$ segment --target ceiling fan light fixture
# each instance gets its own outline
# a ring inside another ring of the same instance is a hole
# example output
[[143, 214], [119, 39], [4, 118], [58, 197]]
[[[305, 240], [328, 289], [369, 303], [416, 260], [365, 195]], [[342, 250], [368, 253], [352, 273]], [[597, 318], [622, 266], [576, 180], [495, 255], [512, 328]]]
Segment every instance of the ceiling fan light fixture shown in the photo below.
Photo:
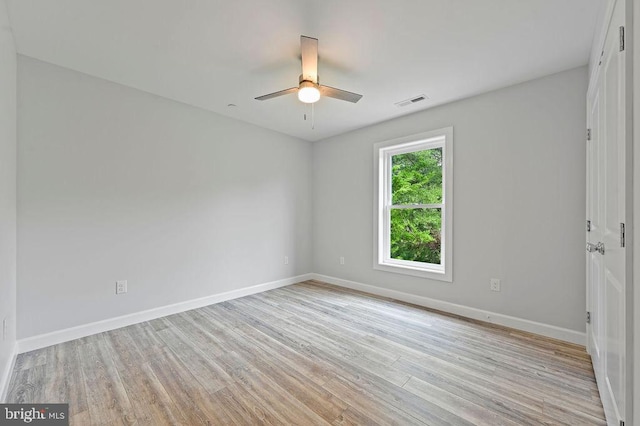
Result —
[[317, 102], [320, 98], [320, 92], [316, 84], [310, 81], [304, 81], [300, 83], [298, 91], [298, 98], [301, 102], [306, 103], [313, 103]]

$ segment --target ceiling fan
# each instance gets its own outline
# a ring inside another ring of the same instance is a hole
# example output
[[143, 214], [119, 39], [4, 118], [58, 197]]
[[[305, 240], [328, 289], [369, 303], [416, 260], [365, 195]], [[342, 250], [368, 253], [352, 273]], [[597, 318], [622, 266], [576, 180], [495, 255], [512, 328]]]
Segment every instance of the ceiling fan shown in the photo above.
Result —
[[354, 103], [358, 102], [362, 97], [362, 95], [331, 87], [319, 84], [318, 69], [318, 39], [304, 36], [301, 36], [301, 51], [302, 73], [299, 78], [299, 86], [257, 97], [254, 99], [262, 101], [296, 92], [300, 101], [304, 103], [309, 103], [313, 104], [319, 100], [321, 96], [325, 96]]

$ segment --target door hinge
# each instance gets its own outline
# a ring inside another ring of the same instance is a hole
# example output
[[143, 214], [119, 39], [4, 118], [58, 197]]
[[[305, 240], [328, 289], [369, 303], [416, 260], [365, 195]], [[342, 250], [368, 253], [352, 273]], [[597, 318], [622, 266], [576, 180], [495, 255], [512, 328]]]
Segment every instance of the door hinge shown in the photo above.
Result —
[[625, 31], [624, 26], [620, 26], [619, 28], [620, 38], [620, 44], [619, 51], [621, 52], [625, 50]]
[[620, 223], [620, 246], [624, 248], [625, 246], [625, 225], [624, 223]]
[[586, 222], [586, 231], [589, 232], [591, 231], [591, 222], [592, 221], [588, 220]]
[[587, 129], [587, 141], [590, 141], [591, 139], [591, 129], [589, 129], [591, 128]]
[[591, 323], [591, 312], [587, 311], [586, 314], [586, 323], [589, 324]]

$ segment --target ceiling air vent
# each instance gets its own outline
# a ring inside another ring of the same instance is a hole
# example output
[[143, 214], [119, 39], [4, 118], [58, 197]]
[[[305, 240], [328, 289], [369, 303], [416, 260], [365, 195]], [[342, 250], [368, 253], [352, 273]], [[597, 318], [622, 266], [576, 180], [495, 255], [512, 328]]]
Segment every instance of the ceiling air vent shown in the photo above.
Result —
[[409, 99], [398, 102], [394, 104], [395, 106], [400, 107], [406, 107], [406, 106], [421, 102], [427, 99], [429, 99], [429, 97], [423, 94], [422, 95], [418, 95]]

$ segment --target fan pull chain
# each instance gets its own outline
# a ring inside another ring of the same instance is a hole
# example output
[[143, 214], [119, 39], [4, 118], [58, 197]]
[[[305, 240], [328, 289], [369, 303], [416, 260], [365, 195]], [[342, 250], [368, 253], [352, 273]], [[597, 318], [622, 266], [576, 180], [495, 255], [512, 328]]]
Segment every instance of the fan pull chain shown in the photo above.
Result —
[[313, 131], [314, 129], [314, 103], [312, 103], [311, 106], [311, 127]]

